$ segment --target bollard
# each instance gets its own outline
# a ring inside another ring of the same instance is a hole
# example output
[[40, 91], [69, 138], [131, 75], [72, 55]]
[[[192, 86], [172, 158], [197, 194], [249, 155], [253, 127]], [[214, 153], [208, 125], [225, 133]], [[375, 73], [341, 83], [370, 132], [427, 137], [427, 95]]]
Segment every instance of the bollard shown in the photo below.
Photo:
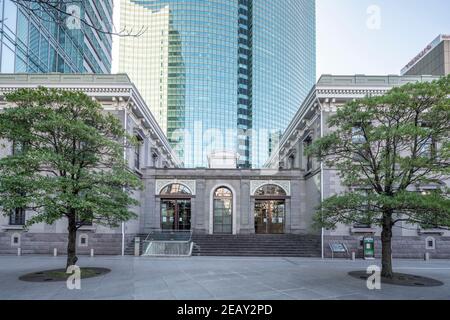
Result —
[[134, 251], [134, 255], [135, 257], [139, 257], [140, 255], [140, 238], [138, 237], [135, 238]]
[[90, 251], [90, 256], [93, 257], [94, 257], [94, 250], [92, 247]]
[[356, 259], [356, 252], [353, 251], [352, 254], [352, 261], [355, 261]]
[[21, 248], [17, 248], [17, 256], [21, 256]]
[[57, 257], [58, 253], [57, 255], [57, 248], [54, 248], [53, 252], [53, 256], [56, 257]]
[[425, 261], [429, 261], [430, 259], [430, 255], [428, 252], [424, 254], [424, 259]]

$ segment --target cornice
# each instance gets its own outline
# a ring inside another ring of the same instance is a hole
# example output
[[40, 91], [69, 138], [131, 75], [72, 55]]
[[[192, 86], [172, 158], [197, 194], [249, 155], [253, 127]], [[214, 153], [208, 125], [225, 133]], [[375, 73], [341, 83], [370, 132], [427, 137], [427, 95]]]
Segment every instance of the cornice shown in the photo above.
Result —
[[[167, 155], [169, 161], [175, 166], [180, 166], [181, 162], [173, 151], [167, 139], [167, 138], [136, 88], [132, 83], [126, 84], [98, 84], [94, 83], [90, 84], [76, 84], [54, 83], [45, 83], [41, 85], [34, 83], [29, 83], [9, 85], [4, 86], [0, 82], [0, 97], [20, 89], [27, 88], [37, 88], [40, 86], [48, 88], [52, 88], [84, 93], [94, 98], [110, 98], [116, 99], [118, 97], [124, 99], [115, 102], [119, 103], [118, 108], [123, 108], [129, 112], [135, 113], [138, 109], [144, 118], [135, 117], [141, 119], [136, 123], [146, 122], [149, 126], [149, 132], [160, 141], [161, 150]], [[99, 100], [100, 104], [103, 101]]]
[[317, 92], [318, 95], [340, 95], [338, 96], [347, 95], [366, 95], [370, 94], [375, 95], [382, 95], [384, 94], [392, 88], [388, 87], [383, 89], [363, 88], [317, 88], [316, 92]]
[[109, 87], [105, 85], [104, 87], [96, 85], [97, 86], [91, 86], [69, 85], [45, 84], [41, 85], [33, 84], [26, 84], [28, 85], [0, 86], [0, 95], [4, 95], [6, 93], [12, 92], [20, 89], [27, 88], [37, 88], [41, 86], [48, 88], [54, 88], [66, 90], [71, 91], [77, 91], [87, 93], [85, 94], [92, 93], [99, 93], [112, 95], [115, 93], [124, 93], [128, 95], [132, 93], [133, 89], [131, 86]]

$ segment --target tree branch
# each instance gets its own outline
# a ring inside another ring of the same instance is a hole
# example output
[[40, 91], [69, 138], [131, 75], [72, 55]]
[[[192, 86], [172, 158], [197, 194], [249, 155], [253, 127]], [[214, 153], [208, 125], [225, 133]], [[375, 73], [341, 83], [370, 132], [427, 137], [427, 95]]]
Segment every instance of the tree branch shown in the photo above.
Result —
[[[29, 15], [34, 15], [39, 17], [42, 21], [53, 22], [60, 26], [64, 26], [66, 21], [70, 18], [74, 18], [80, 21], [81, 25], [94, 30], [99, 33], [113, 36], [124, 37], [139, 37], [147, 31], [147, 28], [143, 26], [136, 32], [132, 29], [123, 28], [117, 31], [114, 25], [112, 25], [112, 30], [107, 30], [104, 28], [95, 24], [84, 17], [78, 17], [71, 13], [63, 9], [68, 5], [78, 4], [83, 9], [82, 12], [86, 12], [85, 7], [85, 2], [80, 0], [76, 1], [70, 0], [10, 0], [25, 11]], [[43, 12], [51, 18], [51, 20], [47, 20], [39, 15]]]

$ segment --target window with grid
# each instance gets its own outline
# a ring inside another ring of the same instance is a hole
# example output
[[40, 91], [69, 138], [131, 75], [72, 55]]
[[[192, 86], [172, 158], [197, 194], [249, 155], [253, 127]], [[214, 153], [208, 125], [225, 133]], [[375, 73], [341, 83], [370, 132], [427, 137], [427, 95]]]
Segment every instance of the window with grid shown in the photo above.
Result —
[[12, 225], [16, 225], [18, 226], [25, 225], [26, 218], [25, 209], [21, 208], [16, 208], [11, 214], [9, 224]]
[[[313, 158], [311, 154], [307, 154], [306, 157], [306, 171], [308, 172], [313, 170]], [[311, 146], [313, 141], [311, 137], [307, 137], [304, 141], [304, 149], [306, 149]]]

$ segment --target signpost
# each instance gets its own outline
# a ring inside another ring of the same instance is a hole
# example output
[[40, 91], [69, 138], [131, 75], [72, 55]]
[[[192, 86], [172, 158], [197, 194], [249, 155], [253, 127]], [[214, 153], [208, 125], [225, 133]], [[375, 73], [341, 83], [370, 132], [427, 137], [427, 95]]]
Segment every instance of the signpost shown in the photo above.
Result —
[[331, 251], [332, 255], [332, 259], [334, 259], [334, 254], [337, 253], [346, 253], [348, 256], [348, 250], [344, 243], [331, 243], [329, 244]]

